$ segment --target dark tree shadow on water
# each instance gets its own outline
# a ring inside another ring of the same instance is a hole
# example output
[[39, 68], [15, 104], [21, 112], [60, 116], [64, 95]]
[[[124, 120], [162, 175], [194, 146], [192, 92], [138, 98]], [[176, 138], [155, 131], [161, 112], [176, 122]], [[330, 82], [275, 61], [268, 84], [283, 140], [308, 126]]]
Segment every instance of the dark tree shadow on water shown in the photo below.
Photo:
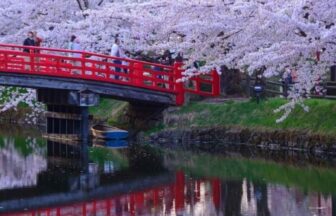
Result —
[[255, 196], [257, 204], [257, 215], [260, 216], [270, 216], [270, 212], [268, 206], [268, 200], [267, 189], [267, 185], [264, 183], [255, 183], [254, 186]]
[[224, 181], [222, 184], [222, 200], [223, 204], [222, 208], [223, 208], [224, 215], [236, 216], [240, 216], [242, 194], [242, 186], [243, 182], [241, 181], [237, 181], [227, 180], [229, 181]]
[[148, 145], [132, 145], [129, 150], [128, 156], [129, 160], [130, 167], [133, 171], [134, 170], [147, 173], [160, 172], [165, 170], [163, 163], [163, 154], [160, 150], [155, 148]]
[[332, 196], [332, 216], [336, 216], [336, 194], [335, 194], [333, 195]]

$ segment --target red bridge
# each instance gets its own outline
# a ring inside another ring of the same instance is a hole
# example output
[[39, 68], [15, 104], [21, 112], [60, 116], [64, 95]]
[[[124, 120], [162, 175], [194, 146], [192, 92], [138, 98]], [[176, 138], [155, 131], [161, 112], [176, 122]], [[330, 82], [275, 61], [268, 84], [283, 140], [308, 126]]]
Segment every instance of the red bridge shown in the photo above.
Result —
[[[68, 50], [21, 46], [4, 44], [0, 44], [0, 85], [25, 87], [39, 89], [49, 89], [75, 91], [88, 91], [100, 95], [128, 101], [142, 101], [142, 102], [172, 105], [184, 105], [184, 96], [186, 92], [192, 93], [204, 96], [216, 96], [220, 94], [219, 77], [216, 71], [213, 71], [207, 75], [194, 77], [186, 84], [176, 81], [182, 77], [183, 70], [178, 62], [173, 66], [168, 66], [130, 59], [114, 57], [89, 52], [73, 51]], [[113, 60], [121, 60], [123, 64], [115, 64]]]

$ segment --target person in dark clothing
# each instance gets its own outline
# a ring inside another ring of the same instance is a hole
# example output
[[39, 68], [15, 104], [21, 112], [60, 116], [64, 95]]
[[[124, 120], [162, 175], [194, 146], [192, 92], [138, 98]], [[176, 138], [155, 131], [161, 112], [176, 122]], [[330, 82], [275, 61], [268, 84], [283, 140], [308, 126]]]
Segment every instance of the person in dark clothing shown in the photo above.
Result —
[[178, 52], [177, 56], [175, 58], [175, 63], [183, 63], [184, 58], [183, 60], [183, 54], [180, 52]]
[[[165, 50], [162, 57], [161, 62], [161, 64], [169, 66], [172, 66], [174, 63], [174, 59], [172, 57], [172, 52], [171, 54], [170, 50]], [[162, 76], [163, 80], [168, 81], [169, 81], [169, 76], [164, 75]], [[169, 84], [165, 83], [164, 86], [165, 88], [169, 89]], [[162, 71], [166, 72], [164, 68]]]
[[[31, 30], [29, 33], [28, 31], [28, 37], [24, 40], [23, 45], [26, 46], [35, 46], [36, 44], [34, 38], [34, 34]], [[30, 56], [24, 56], [25, 64], [24, 63], [25, 70], [30, 71], [32, 69], [30, 65], [31, 60]], [[30, 53], [31, 49], [29, 48], [25, 48], [24, 47], [23, 52]]]
[[174, 61], [172, 57], [172, 53], [168, 50], [165, 50], [162, 57], [161, 63], [165, 65], [169, 65], [169, 66], [173, 65]]
[[[34, 38], [34, 34], [31, 30], [29, 33], [28, 31], [28, 37], [24, 40], [23, 45], [26, 46], [35, 46], [36, 44]], [[24, 50], [22, 51], [29, 53], [30, 51], [30, 49], [28, 48], [24, 48]]]

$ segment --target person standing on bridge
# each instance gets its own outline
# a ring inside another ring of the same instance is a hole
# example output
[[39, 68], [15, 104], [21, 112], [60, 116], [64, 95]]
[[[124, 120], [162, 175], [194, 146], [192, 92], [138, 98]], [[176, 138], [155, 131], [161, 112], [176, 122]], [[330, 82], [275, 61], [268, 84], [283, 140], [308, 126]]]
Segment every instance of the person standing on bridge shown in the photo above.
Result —
[[169, 66], [172, 66], [174, 62], [174, 59], [172, 58], [172, 54], [174, 54], [169, 51], [171, 50], [165, 50], [162, 57], [161, 64]]
[[[111, 56], [116, 57], [118, 58], [123, 57], [123, 52], [120, 46], [120, 39], [117, 37], [116, 36], [113, 46], [112, 44], [111, 52]], [[113, 62], [114, 64], [118, 64], [121, 65], [122, 63], [123, 62], [119, 59], [114, 59]], [[121, 72], [121, 68], [117, 67], [115, 67], [115, 72], [121, 73], [119, 72]], [[119, 76], [117, 75], [115, 75], [115, 79], [119, 80]]]
[[[40, 47], [43, 41], [41, 37], [40, 38], [35, 30], [33, 33], [34, 34], [34, 38], [35, 46]], [[39, 57], [35, 57], [35, 62], [38, 64], [37, 68], [38, 72], [40, 69], [39, 62], [40, 64], [40, 59]], [[36, 48], [35, 53], [40, 53], [40, 51], [41, 50], [37, 49]]]
[[[174, 59], [172, 57], [172, 52], [171, 54], [170, 50], [165, 50], [162, 57], [161, 62], [161, 64], [169, 66], [172, 66], [174, 63]], [[169, 80], [170, 76], [168, 76], [164, 75], [163, 78], [163, 79], [167, 82], [171, 81]], [[165, 88], [169, 89], [169, 85], [168, 83], [164, 83]], [[165, 71], [164, 69], [163, 71]]]
[[177, 57], [176, 55], [174, 63], [178, 63], [183, 64], [184, 58], [183, 57], [183, 53], [182, 52], [178, 52]]
[[[74, 35], [72, 35], [70, 39], [70, 41], [68, 45], [68, 49], [74, 52], [69, 52], [68, 55], [69, 57], [78, 58], [82, 57], [82, 54], [77, 51], [82, 51], [82, 50], [79, 39]], [[76, 67], [76, 69], [73, 72], [73, 74], [80, 74], [79, 69], [77, 69], [77, 67], [79, 67], [81, 66], [81, 62], [79, 61], [73, 60], [71, 61], [72, 65]]]
[[[34, 34], [33, 38], [35, 43], [35, 46], [40, 47], [43, 41], [44, 40], [40, 37], [39, 37], [37, 32], [35, 31], [32, 33]], [[36, 51], [39, 52], [39, 50]]]
[[[31, 31], [28, 32], [28, 37], [24, 40], [23, 45], [26, 46], [33, 46], [37, 45], [35, 43], [34, 37], [34, 33]], [[28, 48], [24, 48], [24, 50], [22, 51], [29, 53], [30, 53], [30, 49]]]
[[70, 39], [70, 41], [68, 45], [68, 49], [74, 51], [74, 52], [71, 52], [68, 54], [70, 58], [71, 57], [80, 58], [81, 57], [81, 53], [75, 52], [77, 51], [82, 51], [82, 50], [79, 39], [74, 35], [72, 35]]
[[[29, 31], [28, 33], [28, 37], [24, 40], [23, 45], [26, 46], [35, 46], [34, 35], [32, 31]], [[31, 61], [30, 56], [26, 55], [28, 56], [25, 55], [24, 57], [25, 63], [26, 61], [24, 68], [25, 66], [25, 70], [31, 70], [30, 63]], [[31, 49], [29, 48], [25, 48], [24, 47], [23, 52], [30, 53], [31, 51]]]

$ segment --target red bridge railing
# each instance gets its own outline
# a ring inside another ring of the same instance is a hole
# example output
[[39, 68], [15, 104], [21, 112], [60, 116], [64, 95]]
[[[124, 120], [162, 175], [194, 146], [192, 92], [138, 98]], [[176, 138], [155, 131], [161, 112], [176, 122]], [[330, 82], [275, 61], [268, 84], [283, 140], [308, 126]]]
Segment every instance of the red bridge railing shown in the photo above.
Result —
[[[208, 75], [195, 77], [191, 79], [192, 86], [176, 81], [182, 77], [183, 70], [180, 63], [173, 66], [169, 66], [147, 62], [125, 58], [121, 58], [89, 52], [57, 49], [0, 44], [0, 72], [37, 75], [78, 79], [104, 82], [130, 86], [169, 93], [176, 95], [176, 105], [184, 105], [184, 92], [188, 92], [205, 96], [219, 96], [219, 77], [216, 71], [212, 72]], [[202, 87], [204, 85], [208, 87]]]

